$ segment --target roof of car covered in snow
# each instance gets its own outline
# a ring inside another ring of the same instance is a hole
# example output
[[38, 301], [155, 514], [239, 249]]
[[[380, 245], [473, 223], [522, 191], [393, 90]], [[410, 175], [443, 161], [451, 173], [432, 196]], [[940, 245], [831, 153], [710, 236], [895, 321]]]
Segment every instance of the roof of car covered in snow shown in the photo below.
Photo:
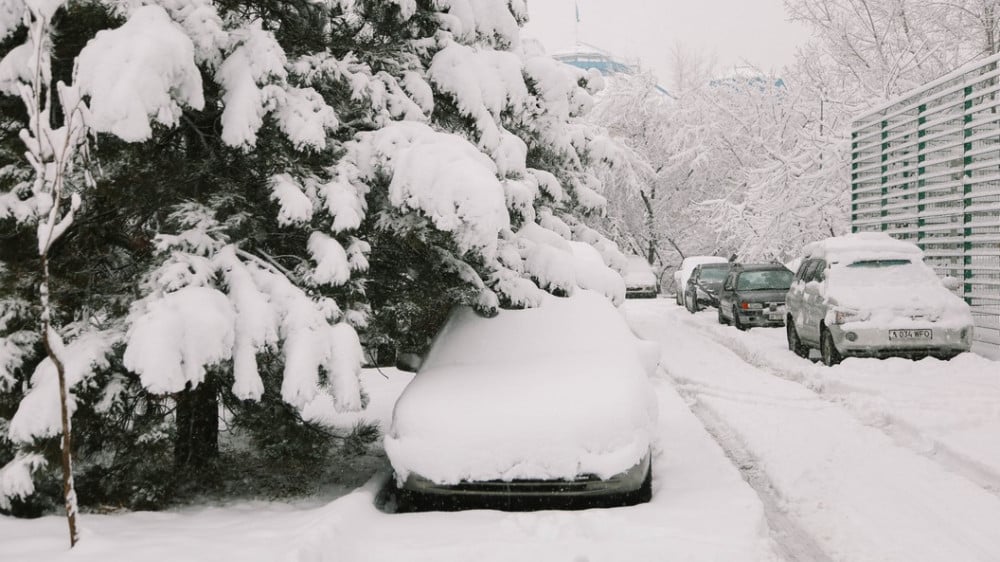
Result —
[[883, 258], [894, 257], [919, 260], [923, 258], [923, 251], [913, 243], [895, 239], [883, 233], [870, 232], [868, 233], [858, 233], [835, 237], [812, 243], [805, 246], [803, 254], [806, 259], [825, 259], [829, 262], [850, 262], [862, 259], [877, 257]]

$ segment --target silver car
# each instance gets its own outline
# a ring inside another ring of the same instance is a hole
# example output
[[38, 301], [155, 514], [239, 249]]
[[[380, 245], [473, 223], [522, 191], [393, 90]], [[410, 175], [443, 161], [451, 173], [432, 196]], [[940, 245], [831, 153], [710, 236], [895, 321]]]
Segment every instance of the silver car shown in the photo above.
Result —
[[825, 365], [836, 365], [845, 356], [885, 357], [889, 356], [950, 358], [971, 348], [973, 321], [968, 305], [951, 292], [924, 261], [921, 250], [914, 245], [879, 234], [864, 234], [834, 238], [807, 246], [802, 262], [796, 273], [786, 299], [787, 308], [786, 329], [789, 349], [806, 358], [811, 348], [818, 348]]

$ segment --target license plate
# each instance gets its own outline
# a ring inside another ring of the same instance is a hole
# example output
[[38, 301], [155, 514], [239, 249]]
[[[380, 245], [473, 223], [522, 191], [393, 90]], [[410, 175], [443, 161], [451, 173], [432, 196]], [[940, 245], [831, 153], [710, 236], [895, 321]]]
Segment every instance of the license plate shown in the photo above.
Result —
[[779, 313], [771, 313], [768, 315], [769, 319], [774, 321], [783, 319], [783, 313], [777, 312]]
[[898, 330], [889, 330], [889, 341], [902, 340], [932, 340], [932, 330], [926, 329], [900, 329]]

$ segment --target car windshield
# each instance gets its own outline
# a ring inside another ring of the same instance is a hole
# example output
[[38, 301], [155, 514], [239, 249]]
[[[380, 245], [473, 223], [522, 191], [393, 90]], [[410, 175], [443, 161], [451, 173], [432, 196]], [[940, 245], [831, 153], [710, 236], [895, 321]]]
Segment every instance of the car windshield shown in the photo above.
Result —
[[845, 266], [833, 268], [830, 273], [830, 279], [838, 285], [857, 287], [880, 286], [894, 286], [899, 287], [936, 284], [941, 283], [932, 269], [921, 261], [916, 262], [906, 259], [866, 259], [853, 262]]
[[720, 282], [725, 278], [728, 273], [728, 268], [702, 268], [700, 275], [700, 280], [712, 282]]
[[533, 361], [621, 353], [615, 346], [634, 345], [634, 337], [621, 313], [603, 296], [589, 291], [580, 291], [579, 295], [569, 298], [547, 297], [542, 306], [521, 310], [501, 310], [492, 318], [483, 317], [468, 307], [462, 307], [455, 311], [436, 338], [421, 369], [459, 365], [471, 365], [508, 364], [520, 361]]
[[745, 271], [740, 274], [737, 283], [737, 289], [742, 291], [747, 290], [751, 291], [756, 290], [788, 290], [790, 286], [793, 276], [793, 272], [783, 269], [779, 270], [774, 270]]

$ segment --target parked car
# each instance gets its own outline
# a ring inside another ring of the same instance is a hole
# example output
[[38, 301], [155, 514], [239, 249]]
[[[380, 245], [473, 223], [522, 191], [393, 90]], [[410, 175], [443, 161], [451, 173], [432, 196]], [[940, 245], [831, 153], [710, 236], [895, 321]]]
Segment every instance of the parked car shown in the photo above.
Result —
[[730, 263], [711, 263], [696, 266], [688, 280], [686, 287], [684, 301], [686, 308], [693, 313], [699, 311], [702, 306], [719, 306], [718, 294], [730, 269]]
[[724, 282], [719, 294], [718, 319], [721, 324], [732, 324], [740, 330], [745, 330], [757, 326], [783, 326], [785, 317], [785, 299], [794, 274], [781, 264], [733, 264]]
[[628, 258], [628, 263], [626, 272], [624, 278], [626, 289], [626, 298], [656, 298], [659, 292], [659, 286], [658, 277], [646, 259], [639, 256], [633, 255]]
[[652, 478], [650, 448], [657, 421], [657, 405], [649, 379], [659, 361], [660, 346], [640, 340], [632, 333], [620, 311], [603, 295], [581, 290], [569, 298], [547, 296], [540, 307], [520, 310], [501, 310], [495, 318], [484, 318], [467, 306], [455, 310], [437, 336], [417, 374], [398, 399], [384, 442], [402, 504], [447, 509], [466, 506], [499, 508], [568, 507], [633, 504], [650, 499]]
[[943, 282], [923, 260], [923, 253], [915, 244], [894, 239], [882, 233], [862, 233], [829, 239], [806, 246], [802, 261], [788, 295], [787, 336], [789, 349], [806, 358], [810, 348], [818, 348], [826, 365], [838, 364], [844, 356], [890, 356], [921, 357], [930, 355], [946, 359], [970, 349], [973, 335], [973, 319], [968, 305], [948, 289], [957, 288], [958, 280]]
[[691, 256], [683, 259], [680, 266], [673, 276], [676, 302], [679, 306], [684, 306], [684, 292], [687, 285], [688, 278], [697, 265], [709, 263], [729, 263], [726, 258], [711, 256]]

